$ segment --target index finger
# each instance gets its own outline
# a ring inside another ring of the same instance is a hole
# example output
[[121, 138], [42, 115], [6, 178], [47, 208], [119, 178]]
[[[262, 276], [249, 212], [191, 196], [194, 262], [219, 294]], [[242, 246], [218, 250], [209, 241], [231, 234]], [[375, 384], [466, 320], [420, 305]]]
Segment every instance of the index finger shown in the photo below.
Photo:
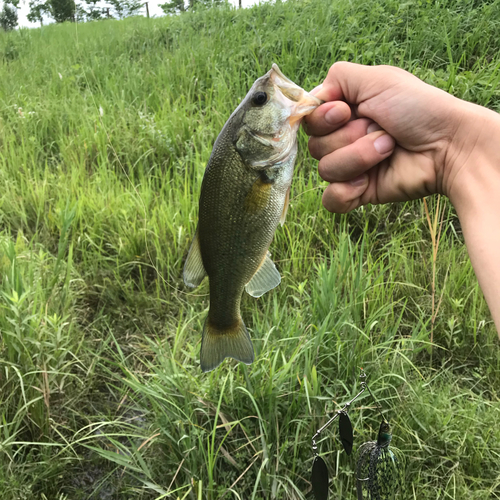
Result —
[[345, 102], [339, 101], [328, 102], [320, 106], [311, 114], [305, 117], [304, 127], [308, 135], [317, 136], [327, 135], [336, 130], [348, 122], [351, 117], [351, 109]]

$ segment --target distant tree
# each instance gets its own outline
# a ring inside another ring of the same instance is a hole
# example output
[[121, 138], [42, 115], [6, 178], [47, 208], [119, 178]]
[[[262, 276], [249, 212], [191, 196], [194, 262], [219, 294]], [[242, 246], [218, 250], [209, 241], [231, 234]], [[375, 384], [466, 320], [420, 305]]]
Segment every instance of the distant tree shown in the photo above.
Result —
[[17, 26], [18, 22], [18, 16], [17, 12], [18, 0], [13, 0], [10, 2], [4, 1], [2, 12], [1, 10], [0, 15], [0, 26], [3, 30], [8, 31], [12, 30]]
[[48, 0], [30, 0], [29, 5], [30, 10], [27, 15], [27, 19], [31, 22], [40, 22], [43, 26], [43, 15], [51, 16], [51, 8]]
[[96, 5], [101, 2], [98, 0], [85, 0], [86, 8], [81, 3], [78, 7], [78, 14], [77, 16], [80, 21], [84, 19], [88, 21], [92, 21], [102, 19], [104, 16], [102, 7]]
[[50, 7], [51, 11], [51, 15], [56, 22], [59, 23], [67, 21], [74, 21], [75, 17], [75, 0], [48, 0]]
[[103, 9], [101, 0], [84, 0], [86, 4], [79, 4], [77, 7], [77, 19], [91, 21], [107, 18], [107, 11], [110, 10], [110, 17], [120, 19], [134, 15], [143, 7], [144, 3], [140, 0], [105, 0], [105, 6]]
[[[43, 25], [43, 16], [52, 18], [57, 22], [71, 21], [76, 20], [80, 22], [85, 21], [91, 21], [103, 19], [107, 17], [106, 8], [103, 10], [101, 0], [84, 0], [75, 5], [75, 0], [29, 0], [30, 11], [27, 17], [32, 22], [40, 21]], [[112, 17], [121, 19], [136, 14], [144, 5], [143, 1], [139, 0], [105, 0], [106, 6], [110, 8]]]
[[163, 4], [159, 4], [159, 5], [163, 11], [167, 14], [177, 13], [180, 12], [184, 12], [186, 11], [186, 7], [185, 0], [170, 0], [170, 1]]
[[74, 21], [75, 19], [76, 6], [74, 0], [30, 0], [29, 7], [30, 7], [30, 11], [26, 18], [32, 22], [40, 21], [43, 25], [43, 17], [45, 16], [53, 18], [57, 22]]
[[225, 3], [225, 0], [169, 0], [168, 2], [159, 5], [166, 14], [171, 14], [184, 12], [190, 10], [194, 10], [198, 7], [211, 7]]
[[113, 8], [114, 17], [121, 19], [135, 15], [143, 6], [144, 2], [139, 0], [106, 0]]

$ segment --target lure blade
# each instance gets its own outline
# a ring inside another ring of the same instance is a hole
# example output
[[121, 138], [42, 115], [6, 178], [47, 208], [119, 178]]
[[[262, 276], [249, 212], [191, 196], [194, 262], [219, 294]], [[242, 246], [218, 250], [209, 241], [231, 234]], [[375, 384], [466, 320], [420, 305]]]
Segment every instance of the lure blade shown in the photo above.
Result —
[[312, 469], [312, 473], [311, 480], [314, 496], [316, 500], [328, 500], [328, 470], [324, 461], [320, 456], [315, 457]]
[[351, 455], [352, 450], [353, 446], [353, 430], [351, 422], [349, 417], [346, 412], [341, 412], [339, 420], [339, 432], [343, 447], [347, 455]]

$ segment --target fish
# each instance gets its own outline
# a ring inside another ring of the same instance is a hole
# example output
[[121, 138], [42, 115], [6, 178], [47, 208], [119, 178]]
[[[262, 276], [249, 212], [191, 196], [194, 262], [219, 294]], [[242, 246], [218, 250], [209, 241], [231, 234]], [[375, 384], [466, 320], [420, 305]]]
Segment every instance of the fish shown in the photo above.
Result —
[[297, 151], [297, 133], [302, 117], [310, 113], [323, 102], [296, 85], [282, 73], [277, 65], [273, 64], [271, 70], [256, 80], [247, 94], [226, 122], [216, 140], [204, 174], [199, 200], [198, 224], [183, 270], [183, 280], [187, 287], [196, 288], [208, 275], [210, 298], [209, 312], [203, 326], [200, 356], [201, 371], [207, 372], [217, 368], [227, 356], [248, 365], [254, 361], [254, 348], [240, 312], [241, 298], [244, 290], [253, 297], [259, 297], [280, 284], [281, 278], [268, 250], [278, 225], [284, 223], [288, 207], [290, 190]]

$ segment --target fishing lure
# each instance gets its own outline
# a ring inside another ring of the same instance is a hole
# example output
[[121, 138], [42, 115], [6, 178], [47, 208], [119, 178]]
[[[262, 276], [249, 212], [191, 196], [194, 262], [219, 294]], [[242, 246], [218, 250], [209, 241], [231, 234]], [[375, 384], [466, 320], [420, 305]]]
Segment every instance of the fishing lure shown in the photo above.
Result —
[[377, 441], [370, 441], [360, 446], [356, 470], [358, 500], [393, 500], [398, 490], [403, 491], [403, 462], [389, 447], [392, 436], [389, 424], [382, 414], [380, 405], [373, 395], [366, 382], [366, 374], [361, 368], [361, 390], [341, 409], [316, 432], [312, 438], [312, 445], [314, 457], [311, 478], [312, 489], [316, 500], [328, 500], [328, 484], [329, 480], [328, 469], [324, 460], [318, 453], [318, 447], [316, 441], [324, 430], [335, 420], [339, 418], [339, 433], [342, 445], [347, 455], [352, 454], [353, 444], [353, 429], [348, 413], [351, 404], [367, 390], [383, 420], [379, 432]]
[[376, 441], [367, 442], [360, 446], [356, 470], [357, 482], [357, 496], [358, 500], [394, 500], [398, 491], [404, 494], [404, 487], [403, 466], [402, 457], [398, 457], [390, 446], [392, 435], [389, 423], [384, 419], [381, 423]]

